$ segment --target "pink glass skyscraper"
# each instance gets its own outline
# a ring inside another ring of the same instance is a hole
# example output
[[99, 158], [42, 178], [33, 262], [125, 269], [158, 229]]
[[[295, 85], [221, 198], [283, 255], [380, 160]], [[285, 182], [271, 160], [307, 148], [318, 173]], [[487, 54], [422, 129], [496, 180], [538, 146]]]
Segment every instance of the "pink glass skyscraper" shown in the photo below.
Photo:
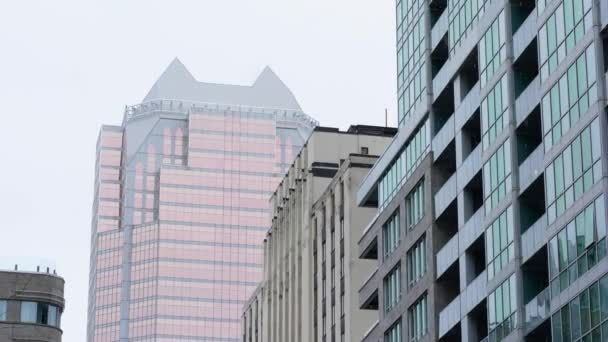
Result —
[[198, 82], [179, 61], [175, 60], [162, 75], [140, 105], [127, 107], [121, 126], [102, 126], [98, 140], [91, 240], [91, 259], [87, 338], [89, 342], [132, 341], [238, 341], [240, 308], [258, 284], [262, 271], [262, 242], [270, 223], [269, 197], [314, 127], [316, 122], [303, 113], [294, 96], [273, 72], [266, 68], [251, 87]]

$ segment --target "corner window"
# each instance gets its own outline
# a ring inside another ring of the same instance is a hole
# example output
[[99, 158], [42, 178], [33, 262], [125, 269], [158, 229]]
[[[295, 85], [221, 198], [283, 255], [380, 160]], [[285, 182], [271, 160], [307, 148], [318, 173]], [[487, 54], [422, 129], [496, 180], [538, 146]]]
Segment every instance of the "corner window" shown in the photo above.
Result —
[[56, 327], [60, 327], [60, 319], [61, 313], [59, 307], [51, 304], [44, 303], [32, 302], [25, 301], [21, 303], [21, 312], [20, 321], [27, 323], [33, 323], [49, 325]]
[[21, 302], [21, 322], [23, 322], [36, 323], [37, 311], [37, 303], [33, 302]]
[[6, 315], [7, 311], [7, 304], [6, 300], [0, 300], [0, 321], [3, 321], [7, 319]]

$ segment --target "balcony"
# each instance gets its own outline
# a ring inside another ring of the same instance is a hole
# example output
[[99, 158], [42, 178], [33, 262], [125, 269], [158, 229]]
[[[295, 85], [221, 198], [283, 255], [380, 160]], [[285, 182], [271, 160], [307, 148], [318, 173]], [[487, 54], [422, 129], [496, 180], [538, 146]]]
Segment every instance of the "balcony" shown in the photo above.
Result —
[[515, 108], [517, 127], [521, 124], [534, 109], [539, 103], [540, 95], [540, 77], [537, 76], [528, 86], [515, 101]]
[[361, 309], [374, 310], [378, 310], [378, 289], [379, 285], [378, 274], [378, 269], [376, 269], [367, 279], [359, 290], [359, 306]]
[[522, 261], [525, 262], [531, 257], [541, 248], [547, 243], [545, 239], [547, 223], [546, 215], [543, 215], [531, 226], [523, 233], [521, 237], [522, 249]]
[[377, 333], [379, 322], [377, 319], [372, 326], [364, 333], [362, 340], [363, 342], [370, 341], [374, 341], [374, 342], [378, 340]]
[[537, 16], [535, 11], [531, 12], [526, 19], [516, 32], [513, 37], [513, 41], [514, 59], [516, 60], [523, 52], [529, 44], [531, 44], [537, 35]]
[[600, 1], [601, 11], [601, 29], [605, 28], [608, 24], [608, 2], [606, 1]]
[[483, 222], [485, 214], [483, 206], [477, 210], [465, 224], [464, 226], [458, 234], [460, 239], [459, 244], [462, 249], [466, 250], [473, 242], [479, 238], [484, 231]]
[[532, 331], [550, 317], [550, 310], [551, 312], [550, 303], [551, 303], [550, 288], [548, 287], [540, 293], [533, 299], [525, 305], [524, 312], [524, 328], [526, 334]]
[[540, 175], [544, 172], [544, 146], [541, 144], [536, 147], [536, 148], [520, 166], [519, 169], [520, 185], [519, 183], [520, 194], [524, 192], [536, 179]]
[[472, 88], [457, 108], [455, 114], [455, 127], [458, 131], [466, 123], [479, 107], [480, 102], [481, 104], [480, 95], [480, 85], [478, 81]]
[[455, 120], [453, 115], [448, 119], [438, 133], [435, 136], [432, 141], [432, 145], [433, 155], [435, 156], [435, 160], [440, 156], [447, 147], [449, 143], [453, 140], [455, 135], [454, 124]]
[[439, 217], [443, 212], [451, 203], [456, 198], [457, 192], [457, 173], [454, 173], [445, 183], [442, 187], [437, 193], [434, 198], [435, 206], [435, 217]]
[[440, 312], [439, 317], [439, 333], [438, 337], [442, 337], [453, 327], [461, 320], [461, 309], [460, 296], [458, 296]]
[[454, 262], [458, 260], [459, 254], [459, 235], [458, 233], [450, 239], [448, 243], [444, 245], [442, 249], [438, 252], [436, 257], [437, 267], [437, 278], [439, 278]]
[[434, 50], [437, 46], [443, 37], [447, 34], [449, 23], [448, 10], [444, 10], [442, 14], [431, 30], [431, 42], [432, 50]]
[[363, 259], [377, 259], [378, 255], [377, 240], [377, 236], [376, 231], [372, 229], [373, 228], [381, 212], [378, 210], [374, 217], [370, 221], [362, 233], [361, 237], [358, 243], [359, 251], [359, 257]]
[[476, 148], [470, 153], [457, 171], [458, 182], [458, 191], [462, 191], [467, 184], [471, 181], [476, 174], [480, 171], [482, 162], [481, 163], [482, 153], [482, 145], [478, 144]]

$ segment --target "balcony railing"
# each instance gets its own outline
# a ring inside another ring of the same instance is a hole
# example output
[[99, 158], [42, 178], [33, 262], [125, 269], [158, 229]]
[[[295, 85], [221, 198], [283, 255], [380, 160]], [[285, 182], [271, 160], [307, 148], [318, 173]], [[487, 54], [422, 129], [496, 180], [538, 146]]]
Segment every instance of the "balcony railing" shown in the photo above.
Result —
[[539, 144], [536, 148], [519, 167], [520, 183], [520, 193], [523, 193], [532, 183], [544, 170], [544, 164], [543, 166], [544, 156], [544, 148], [543, 144]]
[[431, 31], [431, 38], [432, 48], [434, 49], [439, 43], [448, 30], [449, 22], [448, 12], [447, 7], [433, 27]]
[[518, 126], [524, 121], [536, 106], [539, 102], [540, 94], [540, 78], [538, 75], [520, 95], [515, 101], [515, 105], [516, 121]]
[[448, 119], [440, 130], [435, 136], [432, 141], [432, 148], [435, 161], [441, 154], [452, 140], [454, 139], [455, 133], [454, 126], [455, 120], [455, 116], [452, 114], [449, 119]]
[[459, 191], [463, 190], [464, 188], [469, 182], [477, 173], [481, 169], [482, 161], [482, 144], [478, 144], [474, 150], [468, 155], [459, 168], [457, 172], [458, 174], [458, 183]]
[[459, 253], [459, 235], [458, 233], [451, 238], [437, 254], [437, 279], [458, 259]]
[[537, 16], [534, 10], [532, 13], [530, 13], [522, 25], [518, 28], [517, 32], [513, 35], [513, 44], [514, 56], [516, 60], [523, 52], [526, 48], [533, 40], [537, 35]]
[[524, 262], [534, 255], [546, 242], [545, 237], [547, 222], [546, 215], [543, 215], [531, 226], [523, 233], [521, 237], [522, 249], [522, 258]]
[[456, 196], [457, 192], [457, 173], [454, 173], [442, 187], [437, 193], [434, 198], [435, 204], [435, 217], [439, 217], [448, 206], [452, 202]]
[[547, 287], [528, 303], [525, 306], [524, 311], [525, 309], [524, 326], [527, 331], [531, 331], [539, 325], [549, 317], [551, 309], [550, 307], [551, 299], [550, 293], [550, 289], [551, 288]]
[[485, 214], [484, 208], [482, 205], [469, 219], [465, 224], [463, 228], [459, 231], [460, 245], [463, 250], [465, 250], [484, 232], [483, 221]]

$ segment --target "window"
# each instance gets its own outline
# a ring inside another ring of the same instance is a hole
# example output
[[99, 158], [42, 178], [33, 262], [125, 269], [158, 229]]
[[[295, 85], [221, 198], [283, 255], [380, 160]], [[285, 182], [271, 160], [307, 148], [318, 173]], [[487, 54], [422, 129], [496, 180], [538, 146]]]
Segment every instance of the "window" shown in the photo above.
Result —
[[553, 341], [604, 341], [608, 340], [608, 275], [604, 277], [583, 291], [576, 297], [560, 309], [555, 312], [551, 319]]
[[[591, 0], [565, 0], [557, 8], [555, 12], [550, 16], [540, 30], [538, 36], [540, 45], [539, 54], [541, 69], [541, 81], [545, 81], [548, 77], [566, 57], [567, 53], [573, 49], [591, 27], [593, 23], [592, 22]], [[544, 8], [544, 1], [539, 1], [539, 11]]]
[[390, 328], [388, 330], [384, 335], [384, 342], [400, 342], [403, 340], [401, 339], [402, 333], [402, 328], [401, 319], [399, 319], [397, 323], [396, 323]]
[[427, 334], [428, 328], [427, 303], [427, 296], [425, 293], [419, 300], [410, 307], [408, 311], [410, 327], [410, 341], [417, 341]]
[[545, 185], [547, 208], [547, 216], [548, 224], [552, 223], [578, 200], [580, 199], [582, 195], [590, 189], [592, 185], [600, 179], [601, 175], [601, 164], [600, 160], [601, 148], [599, 121], [597, 117], [593, 122], [582, 131], [580, 135], [573, 139], [572, 143], [564, 149], [545, 170]]
[[513, 275], [498, 287], [488, 298], [488, 326], [490, 341], [500, 342], [512, 332], [517, 325], [516, 316], [517, 303], [516, 290], [516, 280], [515, 275]]
[[414, 228], [414, 226], [420, 222], [424, 215], [424, 178], [414, 188], [408, 195], [405, 200], [406, 212], [406, 221], [407, 229], [410, 230]]
[[472, 30], [475, 23], [481, 18], [485, 11], [486, 0], [448, 0], [449, 30], [448, 34], [450, 53], [452, 55], [454, 51], [462, 42], [468, 32]]
[[514, 232], [512, 207], [510, 206], [487, 228], [486, 232], [487, 270], [488, 279], [491, 279], [514, 258], [514, 246], [513, 242], [514, 236]]
[[0, 300], [0, 321], [3, 321], [7, 319], [7, 301], [5, 300]]
[[401, 297], [401, 293], [400, 278], [401, 274], [400, 269], [400, 265], [397, 265], [384, 279], [384, 284], [383, 288], [384, 292], [384, 306], [386, 312], [390, 311], [399, 301]]
[[370, 154], [369, 153], [369, 151], [368, 147], [361, 147], [361, 154], [366, 155]]
[[[408, 23], [398, 28], [397, 32], [398, 36], [397, 43], [397, 84], [399, 97], [398, 108], [398, 119], [400, 125], [409, 118], [417, 105], [421, 103], [426, 85], [426, 71], [424, 66], [425, 38], [425, 24], [426, 20], [424, 15], [420, 15], [415, 17], [410, 17]], [[408, 6], [406, 13], [411, 15], [419, 6], [413, 5], [411, 0], [404, 0], [398, 6], [399, 11], [402, 5]], [[414, 0], [420, 4], [424, 1]], [[404, 30], [405, 35], [401, 36], [402, 30]], [[410, 4], [403, 4], [408, 1]]]
[[590, 204], [549, 241], [549, 268], [552, 296], [556, 296], [606, 256], [606, 239], [605, 202], [603, 194]]
[[508, 124], [508, 117], [507, 113], [508, 105], [508, 90], [507, 75], [505, 74], [492, 90], [488, 94], [481, 104], [483, 143], [484, 149], [487, 149], [490, 145]]
[[33, 302], [21, 302], [21, 322], [25, 322], [36, 323], [37, 315], [37, 303]]
[[407, 254], [407, 265], [408, 283], [409, 287], [413, 286], [426, 272], [426, 236], [423, 236], [410, 250]]
[[593, 42], [580, 57], [569, 67], [567, 71], [560, 79], [547, 93], [542, 99], [542, 115], [543, 131], [545, 151], [548, 151], [588, 110], [597, 100], [595, 47]]
[[427, 119], [412, 136], [409, 141], [398, 155], [397, 159], [392, 162], [385, 173], [380, 179], [378, 186], [378, 192], [379, 210], [382, 210], [387, 203], [393, 198], [399, 188], [411, 175], [420, 163], [429, 150], [430, 144], [430, 125]]
[[492, 24], [481, 39], [479, 43], [480, 83], [482, 88], [486, 83], [495, 73], [506, 58], [506, 48], [505, 44], [506, 38], [505, 15], [503, 10], [497, 19]]
[[483, 181], [485, 200], [485, 211], [486, 215], [491, 212], [491, 210], [498, 206], [499, 202], [506, 196], [506, 192], [511, 189], [511, 152], [508, 138], [507, 140], [490, 158], [483, 167]]
[[399, 212], [397, 209], [397, 212], [391, 216], [387, 222], [383, 227], [384, 254], [385, 259], [393, 253], [398, 246], [400, 242], [400, 227]]

